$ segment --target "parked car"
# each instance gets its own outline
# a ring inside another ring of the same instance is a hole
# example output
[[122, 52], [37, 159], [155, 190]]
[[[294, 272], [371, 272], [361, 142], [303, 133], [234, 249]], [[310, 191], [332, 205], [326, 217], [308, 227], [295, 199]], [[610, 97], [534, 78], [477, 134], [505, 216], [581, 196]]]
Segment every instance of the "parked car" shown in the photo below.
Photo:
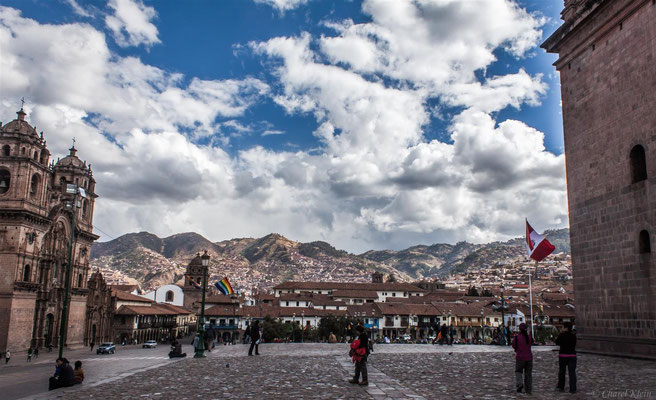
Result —
[[144, 342], [142, 347], [145, 348], [156, 348], [157, 344], [158, 343], [154, 340], [149, 340], [145, 342]]
[[102, 343], [97, 349], [97, 354], [114, 354], [115, 352], [115, 345], [111, 342], [105, 342], [107, 343]]

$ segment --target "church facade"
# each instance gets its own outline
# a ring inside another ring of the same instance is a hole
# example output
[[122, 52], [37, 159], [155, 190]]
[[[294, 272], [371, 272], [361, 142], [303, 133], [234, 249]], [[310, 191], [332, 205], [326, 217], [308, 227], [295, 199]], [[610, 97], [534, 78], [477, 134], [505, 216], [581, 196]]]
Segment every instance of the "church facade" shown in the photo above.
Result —
[[656, 67], [656, 0], [565, 0], [562, 16], [564, 23], [541, 47], [560, 56], [554, 65], [560, 73], [573, 274], [576, 300], [576, 323], [579, 349], [601, 353], [656, 358], [656, 195]]
[[[69, 155], [54, 162], [50, 160], [50, 154], [43, 136], [25, 120], [26, 114], [21, 107], [17, 119], [0, 126], [0, 351], [22, 351], [32, 347], [58, 347], [64, 300], [65, 277], [68, 263], [71, 258], [70, 297], [66, 346], [82, 345], [89, 337], [87, 316], [89, 312], [87, 307], [90, 247], [99, 236], [93, 235], [93, 215], [96, 196], [95, 185], [91, 167], [77, 157], [75, 146], [71, 147]], [[76, 196], [77, 204], [73, 204], [74, 195], [69, 184], [78, 185], [81, 195]], [[68, 255], [72, 242], [72, 258]]]

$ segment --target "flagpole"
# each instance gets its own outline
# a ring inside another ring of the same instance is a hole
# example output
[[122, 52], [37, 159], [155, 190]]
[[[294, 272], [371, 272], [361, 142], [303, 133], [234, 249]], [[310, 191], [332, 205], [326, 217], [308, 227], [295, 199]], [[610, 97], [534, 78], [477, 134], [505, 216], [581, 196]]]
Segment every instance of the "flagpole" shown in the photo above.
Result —
[[[533, 340], [535, 340], [534, 329], [534, 322], [533, 311], [532, 304], [533, 306], [532, 299], [532, 287], [531, 274], [530, 267], [528, 272], [529, 282], [529, 289], [530, 307], [531, 327], [531, 335], [533, 338]], [[538, 262], [536, 259], [535, 264], [535, 268], [537, 269]]]

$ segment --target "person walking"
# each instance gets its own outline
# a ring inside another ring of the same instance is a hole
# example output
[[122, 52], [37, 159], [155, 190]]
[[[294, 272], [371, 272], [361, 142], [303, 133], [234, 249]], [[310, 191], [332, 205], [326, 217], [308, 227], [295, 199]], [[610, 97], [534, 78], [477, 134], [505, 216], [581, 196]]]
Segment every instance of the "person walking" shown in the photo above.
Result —
[[39, 352], [39, 348], [37, 347], [36, 346], [34, 350], [33, 357], [36, 359], [38, 359]]
[[33, 350], [32, 347], [30, 347], [27, 352], [27, 361], [28, 363], [31, 362], [33, 354]]
[[[352, 359], [355, 363], [355, 373], [353, 379], [349, 380], [349, 383], [356, 384], [363, 386], [368, 386], [367, 360], [369, 353], [368, 341], [369, 341], [365, 328], [361, 325], [357, 325], [355, 329], [359, 335], [357, 339], [351, 343], [351, 350], [349, 354], [352, 356]], [[362, 380], [360, 381], [360, 376], [362, 376]]]
[[572, 322], [564, 322], [565, 331], [559, 334], [555, 342], [560, 347], [559, 354], [559, 371], [558, 376], [557, 389], [562, 392], [564, 391], [565, 383], [565, 373], [567, 368], [569, 375], [569, 393], [576, 393], [576, 367], [577, 363], [576, 346], [576, 336], [572, 331]]
[[8, 349], [5, 354], [5, 362], [6, 360], [5, 364], [9, 364], [8, 363], [11, 357], [10, 351]]
[[455, 330], [452, 325], [451, 327], [450, 325], [449, 334], [449, 340], [448, 344], [451, 345], [452, 345], [454, 341]]
[[248, 354], [250, 356], [254, 355], [253, 354], [253, 349], [255, 349], [255, 355], [259, 355], [259, 345], [261, 336], [260, 335], [259, 321], [256, 320], [250, 328], [250, 332], [251, 342]]
[[441, 345], [443, 345], [445, 341], [446, 341], [448, 345], [448, 335], [449, 329], [447, 325], [445, 324], [444, 323], [441, 327], [441, 330], [439, 336], [440, 336], [439, 343]]
[[532, 375], [533, 357], [531, 347], [534, 342], [532, 337], [528, 334], [526, 324], [522, 322], [519, 326], [520, 333], [512, 340], [512, 346], [516, 353], [516, 362], [515, 369], [517, 393], [524, 391], [528, 394], [530, 394], [532, 390]]
[[94, 341], [91, 341], [90, 344], [90, 351], [92, 352], [94, 348], [95, 344]]

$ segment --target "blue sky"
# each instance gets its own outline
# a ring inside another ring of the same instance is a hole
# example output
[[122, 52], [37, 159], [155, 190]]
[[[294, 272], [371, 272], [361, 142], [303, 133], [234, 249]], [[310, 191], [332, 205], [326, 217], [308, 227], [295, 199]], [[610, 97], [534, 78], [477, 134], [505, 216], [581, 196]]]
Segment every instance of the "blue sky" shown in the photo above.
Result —
[[0, 41], [8, 54], [0, 98], [3, 121], [9, 120], [24, 95], [31, 122], [42, 128], [54, 153], [64, 154], [74, 133], [79, 141], [80, 156], [95, 164], [99, 195], [95, 222], [106, 240], [131, 231], [146, 230], [162, 235], [194, 230], [213, 240], [278, 232], [298, 241], [325, 240], [355, 253], [372, 248], [399, 248], [418, 243], [497, 240], [521, 234], [525, 215], [541, 228], [567, 226], [559, 79], [552, 65], [556, 57], [537, 47], [560, 23], [561, 0], [432, 2], [282, 0], [157, 2], [136, 0], [82, 1], [3, 1], [0, 18]]

